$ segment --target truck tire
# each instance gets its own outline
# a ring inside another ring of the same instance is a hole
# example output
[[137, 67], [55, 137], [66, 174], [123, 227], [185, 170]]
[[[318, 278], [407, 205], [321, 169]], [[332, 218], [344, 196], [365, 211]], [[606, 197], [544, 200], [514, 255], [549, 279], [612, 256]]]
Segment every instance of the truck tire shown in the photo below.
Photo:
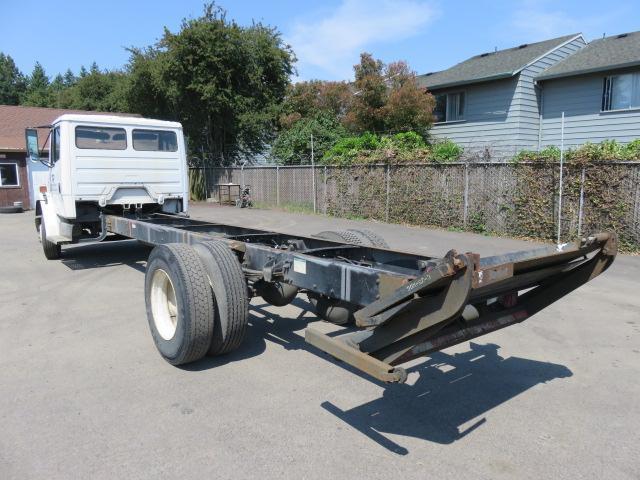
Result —
[[24, 211], [22, 206], [19, 207], [15, 206], [3, 206], [5, 207], [0, 207], [0, 214], [20, 213]]
[[210, 345], [213, 333], [214, 313], [214, 306], [206, 270], [199, 256], [190, 245], [176, 243], [156, 246], [149, 256], [145, 277], [145, 298], [147, 317], [154, 342], [162, 357], [172, 365], [180, 365], [195, 361], [205, 356]]
[[323, 231], [315, 235], [313, 235], [314, 237], [342, 243], [348, 243], [358, 245], [367, 245], [363, 237], [357, 234], [352, 231], [346, 230], [341, 230], [339, 231]]
[[207, 241], [195, 244], [194, 248], [203, 262], [212, 294], [215, 313], [215, 320], [211, 339], [208, 354], [213, 356], [228, 353], [238, 348], [245, 336], [249, 317], [249, 301], [247, 285], [239, 260], [232, 250], [224, 242], [214, 241]]
[[46, 230], [44, 221], [41, 221], [39, 229], [40, 239], [45, 257], [49, 260], [55, 260], [60, 258], [61, 254], [61, 246], [50, 241], [46, 237]]
[[352, 232], [363, 239], [362, 245], [366, 245], [381, 248], [389, 249], [390, 247], [386, 241], [381, 236], [370, 230], [366, 229], [348, 229], [349, 232]]

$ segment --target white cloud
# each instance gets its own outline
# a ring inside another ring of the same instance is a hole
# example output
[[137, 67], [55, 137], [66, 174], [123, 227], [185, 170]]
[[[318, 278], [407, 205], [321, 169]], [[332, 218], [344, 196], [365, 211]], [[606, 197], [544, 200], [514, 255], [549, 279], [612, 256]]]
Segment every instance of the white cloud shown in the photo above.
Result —
[[352, 67], [358, 60], [359, 53], [376, 44], [400, 41], [415, 35], [431, 21], [436, 15], [434, 8], [427, 2], [415, 0], [344, 0], [336, 10], [317, 20], [295, 22], [286, 39], [292, 46], [299, 60], [297, 67], [300, 78], [310, 78], [309, 71], [320, 71], [325, 78], [344, 79], [351, 78], [353, 74]]
[[618, 8], [609, 8], [596, 16], [577, 15], [561, 9], [562, 4], [557, 2], [551, 3], [547, 0], [525, 0], [514, 12], [511, 18], [510, 29], [514, 37], [526, 41], [537, 41], [573, 33], [583, 32], [588, 40], [593, 36], [598, 36], [603, 33], [607, 25], [615, 24], [615, 20], [620, 18], [623, 14], [624, 9]]

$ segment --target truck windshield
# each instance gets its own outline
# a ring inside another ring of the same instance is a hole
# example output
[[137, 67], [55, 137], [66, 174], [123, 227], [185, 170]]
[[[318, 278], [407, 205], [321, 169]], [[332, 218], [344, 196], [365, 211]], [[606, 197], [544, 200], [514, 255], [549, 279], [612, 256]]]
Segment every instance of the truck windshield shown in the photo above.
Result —
[[119, 128], [100, 127], [88, 126], [77, 126], [75, 130], [75, 139], [76, 147], [82, 149], [95, 149], [118, 150], [123, 150], [127, 149], [126, 130]]
[[177, 138], [176, 133], [172, 131], [156, 130], [150, 130], [134, 129], [132, 133], [133, 149], [140, 151], [162, 151], [173, 152], [177, 151]]

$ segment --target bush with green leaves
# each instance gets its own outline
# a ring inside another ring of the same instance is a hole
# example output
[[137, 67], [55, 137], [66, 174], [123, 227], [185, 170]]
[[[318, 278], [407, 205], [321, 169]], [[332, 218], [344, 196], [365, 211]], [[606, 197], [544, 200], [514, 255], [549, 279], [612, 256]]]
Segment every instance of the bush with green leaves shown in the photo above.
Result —
[[342, 165], [402, 164], [430, 162], [439, 163], [446, 163], [458, 160], [463, 152], [463, 148], [449, 140], [442, 140], [430, 146], [421, 135], [415, 132], [404, 132], [380, 137], [368, 132], [362, 135], [342, 138], [330, 149], [326, 152], [321, 162], [325, 164]]
[[333, 115], [327, 112], [323, 112], [312, 118], [303, 118], [294, 123], [289, 129], [281, 131], [272, 145], [270, 156], [276, 163], [288, 165], [307, 164], [311, 162], [311, 136], [313, 135], [314, 156], [318, 159], [322, 158], [329, 149], [347, 134], [346, 130]]
[[432, 151], [431, 160], [436, 163], [449, 163], [459, 160], [463, 152], [463, 148], [459, 145], [448, 139], [436, 142], [432, 147]]
[[378, 136], [369, 132], [363, 134], [358, 136], [350, 136], [339, 139], [324, 155], [322, 159], [322, 163], [329, 164], [342, 165], [354, 163], [353, 160], [361, 154], [365, 152], [372, 152], [379, 148], [380, 144], [380, 140]]
[[[637, 139], [627, 144], [623, 144], [619, 143], [615, 140], [605, 140], [599, 143], [594, 143], [588, 142], [576, 148], [570, 148], [565, 150], [564, 155], [564, 160], [573, 163], [589, 163], [603, 161], [636, 161], [640, 160], [640, 139]], [[558, 162], [560, 159], [560, 149], [556, 146], [549, 146], [539, 151], [525, 150], [521, 151], [512, 159], [512, 163], [531, 162]]]

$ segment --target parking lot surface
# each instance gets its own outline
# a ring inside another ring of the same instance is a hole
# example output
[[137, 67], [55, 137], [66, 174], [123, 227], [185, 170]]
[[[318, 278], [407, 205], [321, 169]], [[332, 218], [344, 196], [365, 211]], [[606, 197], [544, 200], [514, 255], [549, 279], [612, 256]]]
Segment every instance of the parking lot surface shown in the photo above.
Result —
[[[0, 479], [141, 478], [442, 479], [552, 478], [557, 479], [640, 479], [640, 257], [620, 256], [609, 271], [526, 322], [437, 353], [412, 364], [407, 384], [386, 386], [359, 374], [303, 343], [304, 327], [315, 319], [302, 295], [286, 308], [272, 308], [258, 298], [252, 301], [249, 332], [242, 347], [231, 355], [204, 360], [180, 369], [168, 365], [157, 353], [148, 330], [143, 297], [144, 264], [150, 250], [131, 241], [64, 247], [62, 261], [45, 260], [33, 226], [33, 212], [0, 216]], [[393, 248], [441, 256], [452, 248], [486, 255], [532, 247], [526, 242], [467, 234], [264, 210], [238, 209], [199, 204], [192, 206], [192, 217], [301, 234], [359, 226], [380, 233]]]

